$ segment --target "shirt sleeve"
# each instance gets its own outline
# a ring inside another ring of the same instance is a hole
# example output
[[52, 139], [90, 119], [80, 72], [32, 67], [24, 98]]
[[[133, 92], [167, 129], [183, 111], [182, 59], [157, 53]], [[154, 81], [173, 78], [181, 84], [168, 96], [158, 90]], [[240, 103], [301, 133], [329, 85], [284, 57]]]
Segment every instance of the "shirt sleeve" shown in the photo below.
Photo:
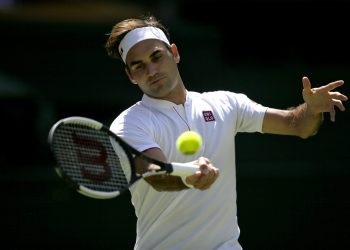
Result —
[[236, 132], [258, 132], [262, 133], [262, 128], [264, 116], [268, 108], [250, 99], [247, 95], [239, 93], [227, 93], [231, 107], [233, 111], [236, 115]]
[[143, 111], [137, 110], [133, 111], [129, 110], [120, 114], [112, 123], [110, 127], [110, 130], [123, 139], [129, 144], [137, 150], [141, 152], [150, 148], [159, 147], [153, 138], [152, 133], [152, 121], [149, 115], [147, 117], [147, 111]]

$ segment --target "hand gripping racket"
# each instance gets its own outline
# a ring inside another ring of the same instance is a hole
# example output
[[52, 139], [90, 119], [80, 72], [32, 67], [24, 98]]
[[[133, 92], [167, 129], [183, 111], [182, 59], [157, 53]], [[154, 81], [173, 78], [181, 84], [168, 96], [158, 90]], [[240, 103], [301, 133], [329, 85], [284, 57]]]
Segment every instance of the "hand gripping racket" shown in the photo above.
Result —
[[[165, 163], [149, 157], [132, 147], [101, 123], [92, 119], [78, 116], [64, 118], [55, 123], [50, 130], [48, 140], [57, 164], [55, 168], [60, 177], [71, 183], [78, 192], [89, 197], [99, 199], [106, 199], [113, 198], [121, 194], [137, 181], [144, 177], [156, 174], [169, 174], [179, 176], [186, 176], [194, 174], [199, 168], [191, 163]], [[141, 160], [142, 163], [153, 164], [159, 167], [155, 170], [149, 170], [145, 171], [141, 174], [136, 172], [137, 166]]]

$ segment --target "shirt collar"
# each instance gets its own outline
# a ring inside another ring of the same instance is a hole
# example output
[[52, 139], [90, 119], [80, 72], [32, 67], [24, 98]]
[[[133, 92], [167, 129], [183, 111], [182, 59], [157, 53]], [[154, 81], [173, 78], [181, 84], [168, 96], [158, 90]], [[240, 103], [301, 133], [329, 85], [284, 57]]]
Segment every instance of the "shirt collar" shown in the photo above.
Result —
[[[148, 107], [150, 107], [158, 109], [171, 109], [175, 106], [179, 106], [182, 104], [178, 105], [172, 102], [166, 100], [153, 98], [145, 94], [144, 94], [142, 98], [142, 104]], [[184, 104], [185, 105], [187, 105], [189, 103], [190, 99], [189, 93], [186, 89], [186, 100]]]

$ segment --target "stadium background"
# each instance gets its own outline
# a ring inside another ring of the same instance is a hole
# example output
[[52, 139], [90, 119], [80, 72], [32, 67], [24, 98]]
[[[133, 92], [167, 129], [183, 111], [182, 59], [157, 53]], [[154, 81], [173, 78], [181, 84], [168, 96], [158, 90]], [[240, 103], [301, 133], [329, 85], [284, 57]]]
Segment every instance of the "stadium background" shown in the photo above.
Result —
[[[73, 115], [87, 116], [109, 124], [117, 114], [140, 98], [142, 93], [128, 81], [120, 64], [108, 57], [103, 47], [108, 33], [116, 22], [128, 17], [137, 17], [144, 13], [152, 13], [158, 16], [170, 30], [172, 41], [178, 45], [181, 57], [180, 68], [184, 82], [189, 89], [203, 91], [222, 89], [245, 93], [257, 102], [278, 108], [285, 108], [301, 103], [301, 76], [308, 75], [314, 87], [339, 79], [345, 80], [346, 85], [338, 89], [349, 96], [350, 72], [347, 15], [349, 7], [348, 1], [301, 1], [293, 0], [227, 1], [223, 0], [113, 1], [39, 0], [15, 1], [5, 0], [0, 2], [0, 92], [1, 144], [0, 164], [2, 244], [11, 246], [7, 249], [62, 249], [69, 246], [78, 249], [131, 249], [135, 239], [135, 218], [128, 194], [113, 200], [103, 201], [90, 199], [73, 192], [53, 172], [53, 162], [47, 143], [47, 135], [52, 123], [63, 117]], [[237, 171], [238, 217], [241, 230], [240, 241], [245, 249], [338, 249], [349, 244], [350, 201], [349, 194], [349, 103], [344, 113], [337, 112], [336, 123], [329, 122], [328, 115], [318, 135], [307, 140], [296, 138], [254, 134], [241, 134], [237, 136]]]

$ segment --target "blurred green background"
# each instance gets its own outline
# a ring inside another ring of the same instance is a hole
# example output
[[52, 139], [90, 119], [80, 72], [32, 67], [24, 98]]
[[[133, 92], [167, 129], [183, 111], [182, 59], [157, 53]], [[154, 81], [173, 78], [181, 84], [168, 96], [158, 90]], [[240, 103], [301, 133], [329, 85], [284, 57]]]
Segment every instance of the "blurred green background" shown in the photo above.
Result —
[[[191, 90], [204, 91], [221, 89], [244, 93], [256, 101], [268, 106], [284, 109], [302, 103], [302, 76], [307, 75], [314, 87], [339, 79], [344, 79], [346, 84], [338, 90], [349, 96], [350, 73], [348, 28], [347, 17], [350, 6], [347, 1], [320, 1], [274, 0], [238, 1], [213, 0], [123, 1], [33, 0], [21, 1], [1, 0], [0, 5], [0, 102], [1, 132], [0, 177], [2, 200], [1, 204], [2, 244], [11, 249], [65, 249], [70, 246], [79, 249], [132, 249], [135, 238], [135, 215], [127, 193], [114, 200], [95, 200], [81, 196], [70, 189], [53, 172], [54, 163], [47, 144], [48, 130], [58, 119], [73, 115], [87, 116], [108, 124], [123, 110], [140, 99], [141, 93], [136, 86], [128, 82], [121, 63], [108, 58], [104, 46], [109, 32], [115, 23], [125, 18], [151, 13], [159, 17], [169, 29], [172, 42], [177, 44], [181, 58], [180, 68], [185, 85]], [[297, 138], [255, 134], [238, 134], [237, 139], [237, 171], [238, 217], [241, 230], [240, 241], [244, 249], [274, 250], [297, 249], [338, 249], [349, 244], [350, 209], [349, 186], [349, 131], [350, 121], [349, 106], [346, 102], [347, 111], [337, 112], [336, 123], [331, 123], [326, 113], [326, 119], [317, 136], [304, 140]]]

